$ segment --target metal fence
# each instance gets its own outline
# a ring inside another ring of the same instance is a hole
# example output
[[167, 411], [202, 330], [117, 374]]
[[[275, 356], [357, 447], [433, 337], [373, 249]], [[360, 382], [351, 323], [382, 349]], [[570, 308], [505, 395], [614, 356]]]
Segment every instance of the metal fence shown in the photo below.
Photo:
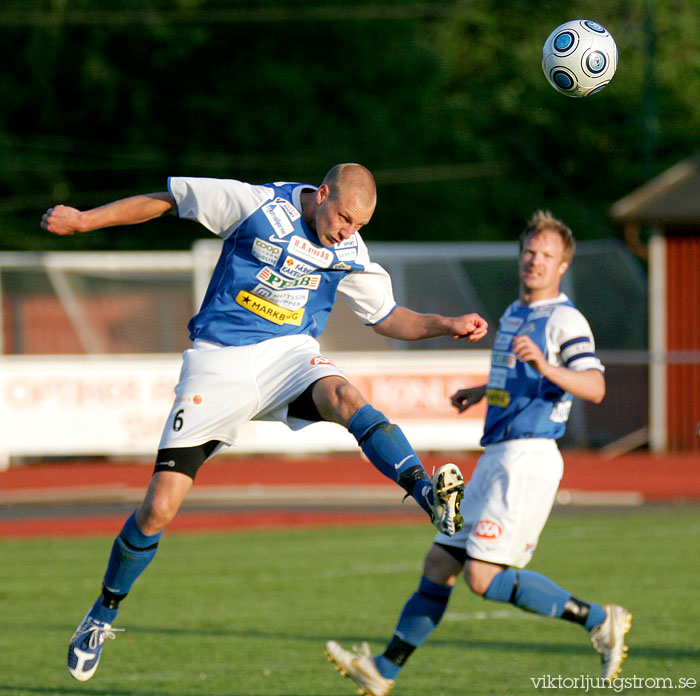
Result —
[[[48, 355], [114, 354], [127, 355], [178, 353], [189, 346], [186, 323], [198, 306], [220, 250], [219, 239], [198, 240], [188, 252], [94, 252], [0, 253], [0, 348], [3, 355]], [[647, 288], [644, 270], [623, 245], [610, 241], [579, 243], [574, 263], [564, 279], [563, 288], [590, 321], [601, 356], [607, 368], [608, 395], [599, 407], [577, 401], [563, 445], [567, 447], [624, 448], [643, 444], [648, 432], [649, 354], [647, 348]], [[391, 273], [396, 301], [418, 311], [453, 315], [477, 311], [495, 326], [502, 311], [517, 295], [517, 243], [423, 243], [407, 244], [369, 243], [370, 255]], [[466, 351], [490, 348], [494, 333], [474, 347], [446, 337], [417, 342], [404, 342], [387, 339], [362, 326], [343, 300], [338, 301], [320, 342], [324, 352], [349, 351], [395, 351], [396, 358], [419, 351]]]

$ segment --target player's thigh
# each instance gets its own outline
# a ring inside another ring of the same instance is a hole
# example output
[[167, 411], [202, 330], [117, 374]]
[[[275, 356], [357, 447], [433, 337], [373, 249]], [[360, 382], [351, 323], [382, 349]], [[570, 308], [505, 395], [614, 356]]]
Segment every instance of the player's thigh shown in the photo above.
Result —
[[212, 441], [219, 441], [227, 445], [234, 444], [239, 429], [253, 417], [259, 407], [259, 395], [255, 380], [250, 345], [207, 349], [194, 349], [185, 351], [179, 380], [175, 390], [175, 400], [165, 425], [158, 450], [173, 448], [186, 448]]
[[536, 548], [542, 530], [550, 513], [562, 474], [562, 459], [553, 440], [515, 440], [488, 448], [483, 456], [486, 460], [480, 487], [481, 498], [469, 511], [470, 523], [466, 548], [469, 557], [492, 563], [523, 567], [529, 562]]
[[260, 408], [254, 420], [275, 420], [284, 422], [295, 429], [313, 421], [302, 418], [289, 418], [288, 405], [302, 395], [311, 385], [315, 385], [325, 378], [332, 377], [343, 383], [347, 383], [342, 371], [327, 358], [320, 353], [318, 342], [310, 336], [291, 336], [264, 342], [255, 347], [255, 358], [256, 366], [255, 377], [260, 396]]

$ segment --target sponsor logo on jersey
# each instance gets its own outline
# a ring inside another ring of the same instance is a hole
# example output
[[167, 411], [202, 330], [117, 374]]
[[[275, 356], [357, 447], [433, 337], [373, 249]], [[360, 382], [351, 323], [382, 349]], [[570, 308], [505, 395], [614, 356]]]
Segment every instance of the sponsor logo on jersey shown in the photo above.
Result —
[[494, 366], [505, 367], [508, 369], [513, 369], [516, 364], [516, 358], [512, 353], [492, 351], [491, 364]]
[[253, 256], [265, 264], [275, 265], [281, 256], [282, 248], [260, 238], [256, 238], [251, 249]]
[[572, 403], [573, 402], [569, 399], [556, 402], [550, 415], [550, 421], [557, 423], [565, 423], [568, 419], [571, 411]]
[[497, 333], [494, 343], [493, 349], [501, 351], [507, 351], [510, 347], [512, 339], [512, 334], [507, 334]]
[[309, 291], [304, 289], [276, 291], [262, 284], [258, 284], [251, 292], [276, 304], [287, 309], [294, 310], [298, 309], [306, 305], [308, 301]]
[[262, 282], [276, 289], [301, 288], [311, 290], [316, 290], [320, 284], [321, 278], [321, 274], [307, 275], [293, 279], [287, 279], [278, 274], [276, 271], [268, 267], [265, 267], [256, 274], [256, 278]]
[[262, 210], [268, 220], [279, 236], [281, 239], [294, 231], [294, 227], [292, 223], [282, 207], [276, 203], [272, 202], [262, 206]]
[[313, 263], [322, 268], [329, 268], [334, 259], [334, 254], [330, 249], [313, 244], [299, 235], [295, 235], [290, 238], [288, 248], [288, 252], [300, 258]]
[[304, 309], [300, 309], [292, 311], [284, 308], [244, 290], [241, 290], [238, 294], [235, 301], [241, 306], [260, 317], [278, 325], [289, 324], [300, 326], [302, 322], [304, 314]]
[[501, 527], [497, 522], [490, 520], [482, 519], [476, 523], [472, 531], [474, 535], [482, 539], [493, 540], [500, 538], [502, 531]]
[[340, 249], [336, 251], [337, 258], [341, 261], [349, 261], [351, 262], [356, 260], [358, 251], [357, 248], [350, 248], [346, 249]]
[[336, 250], [340, 249], [344, 249], [358, 246], [357, 241], [355, 234], [353, 234], [346, 239], [341, 241], [334, 244], [334, 249]]
[[506, 333], [515, 333], [522, 324], [524, 320], [522, 318], [514, 317], [509, 316], [502, 319], [499, 326], [499, 331]]
[[492, 367], [489, 374], [488, 385], [486, 386], [496, 389], [501, 389], [505, 388], [508, 373], [506, 369]]
[[292, 222], [298, 220], [301, 216], [300, 212], [287, 200], [283, 198], [278, 197], [275, 199], [275, 203], [282, 208]]
[[536, 328], [534, 322], [529, 321], [523, 325], [521, 329], [518, 330], [518, 335], [525, 335], [530, 334], [534, 332]]
[[290, 256], [287, 256], [283, 261], [279, 270], [283, 274], [292, 278], [298, 278], [302, 276], [310, 274], [314, 271], [318, 270], [318, 266], [312, 266]]
[[347, 239], [337, 243], [333, 246], [337, 258], [341, 261], [353, 261], [357, 258], [358, 248], [357, 240], [354, 234]]
[[510, 394], [508, 391], [496, 389], [487, 388], [486, 392], [488, 405], [498, 406], [505, 408], [510, 404]]
[[323, 365], [335, 365], [328, 357], [321, 355], [317, 355], [309, 361], [312, 366]]
[[351, 266], [344, 262], [338, 262], [332, 266], [333, 271], [334, 270], [338, 270], [345, 271], [352, 270], [352, 266]]

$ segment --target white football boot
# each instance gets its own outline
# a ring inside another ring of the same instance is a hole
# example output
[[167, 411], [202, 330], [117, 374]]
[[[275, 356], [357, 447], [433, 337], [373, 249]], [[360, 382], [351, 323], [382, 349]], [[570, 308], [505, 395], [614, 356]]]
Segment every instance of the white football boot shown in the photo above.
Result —
[[456, 464], [449, 463], [440, 467], [433, 477], [432, 482], [433, 502], [431, 506], [432, 511], [431, 520], [434, 526], [443, 534], [451, 536], [463, 527], [463, 518], [460, 512], [460, 504], [464, 496], [464, 478]]
[[91, 617], [88, 613], [79, 625], [72, 637], [69, 645], [67, 663], [70, 674], [77, 680], [82, 682], [90, 679], [96, 671], [100, 660], [102, 648], [105, 640], [115, 638], [115, 631], [121, 631], [125, 629], [114, 629], [110, 624]]
[[360, 687], [358, 694], [369, 696], [386, 696], [394, 686], [394, 680], [387, 679], [379, 673], [371, 656], [370, 649], [367, 642], [363, 642], [359, 649], [354, 647], [355, 652], [351, 652], [344, 649], [335, 641], [327, 641], [325, 650], [329, 660], [335, 663], [335, 668], [341, 675], [349, 677]]
[[621, 665], [627, 656], [628, 648], [625, 644], [625, 634], [631, 629], [632, 614], [621, 606], [613, 604], [603, 606], [606, 612], [606, 617], [603, 623], [592, 629], [589, 634], [594, 648], [601, 656], [602, 669], [601, 674], [602, 678], [611, 682], [621, 671]]

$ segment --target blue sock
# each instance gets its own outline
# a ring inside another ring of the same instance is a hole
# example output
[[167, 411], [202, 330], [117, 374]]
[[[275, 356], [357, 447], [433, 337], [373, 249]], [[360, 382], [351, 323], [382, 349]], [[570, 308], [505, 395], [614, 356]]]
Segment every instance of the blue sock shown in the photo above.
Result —
[[415, 648], [423, 644], [433, 631], [441, 619], [447, 607], [452, 587], [435, 583], [422, 576], [418, 590], [409, 598], [402, 611], [392, 639], [382, 655], [377, 656], [374, 661], [379, 672], [387, 679], [395, 679], [401, 670], [403, 665]]
[[[103, 582], [105, 587], [111, 594], [123, 596], [127, 594], [136, 580], [155, 556], [162, 532], [152, 535], [145, 535], [136, 524], [134, 512], [126, 521], [119, 535], [114, 542]], [[118, 609], [111, 609], [103, 605], [101, 597], [95, 604], [91, 614], [97, 618], [111, 623], [116, 616]]]
[[594, 603], [590, 603], [589, 606], [590, 607], [589, 612], [584, 624], [585, 629], [589, 631], [603, 623], [605, 621], [606, 615], [605, 609], [599, 604]]
[[521, 608], [549, 617], [559, 617], [563, 614], [565, 605], [571, 596], [569, 592], [558, 586], [545, 576], [532, 571], [514, 569], [509, 567], [494, 577], [493, 581], [484, 595], [486, 599], [502, 602], [510, 602]]
[[348, 423], [348, 430], [356, 439], [365, 455], [382, 474], [406, 489], [426, 512], [430, 513], [428, 502], [432, 496], [432, 485], [417, 455], [399, 427], [390, 423], [384, 415], [367, 403], [355, 413]]
[[562, 588], [545, 576], [532, 571], [515, 569], [508, 567], [495, 576], [484, 597], [490, 600], [502, 602], [510, 602], [519, 607], [549, 617], [562, 618], [582, 624], [587, 630], [601, 623], [605, 618], [605, 610], [599, 604], [588, 604], [574, 598], [569, 591]]

